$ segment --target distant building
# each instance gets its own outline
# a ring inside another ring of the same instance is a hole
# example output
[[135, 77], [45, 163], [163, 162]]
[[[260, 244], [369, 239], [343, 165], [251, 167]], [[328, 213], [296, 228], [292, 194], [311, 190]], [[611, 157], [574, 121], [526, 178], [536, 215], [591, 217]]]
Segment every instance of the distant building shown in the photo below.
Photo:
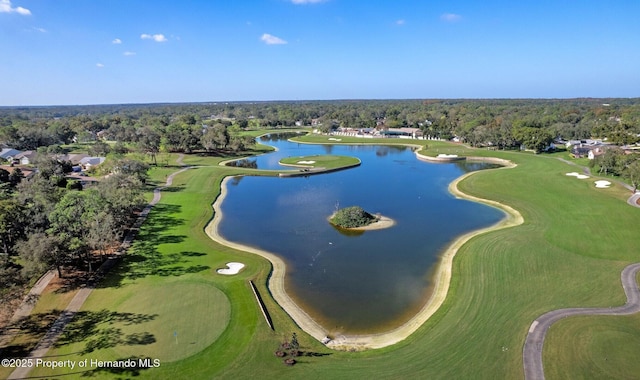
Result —
[[33, 151], [25, 151], [15, 156], [15, 159], [19, 160], [20, 165], [28, 165], [33, 164], [34, 161], [37, 155], [37, 152]]
[[11, 163], [19, 163], [19, 158], [15, 157], [24, 152], [15, 149], [9, 148], [5, 148], [0, 151], [0, 158], [1, 158], [10, 162]]
[[86, 170], [87, 170], [94, 166], [97, 166], [103, 163], [106, 159], [105, 157], [85, 157], [80, 160], [79, 164]]

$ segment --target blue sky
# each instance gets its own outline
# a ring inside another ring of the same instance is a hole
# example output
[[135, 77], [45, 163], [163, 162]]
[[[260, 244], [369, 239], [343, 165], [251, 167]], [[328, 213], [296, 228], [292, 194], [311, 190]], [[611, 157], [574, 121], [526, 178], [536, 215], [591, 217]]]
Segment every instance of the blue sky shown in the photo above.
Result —
[[556, 98], [579, 97], [640, 97], [640, 0], [595, 1], [584, 0], [546, 1], [459, 1], [253, 0], [168, 1], [157, 0], [0, 0], [0, 106], [29, 105], [276, 100], [423, 98]]

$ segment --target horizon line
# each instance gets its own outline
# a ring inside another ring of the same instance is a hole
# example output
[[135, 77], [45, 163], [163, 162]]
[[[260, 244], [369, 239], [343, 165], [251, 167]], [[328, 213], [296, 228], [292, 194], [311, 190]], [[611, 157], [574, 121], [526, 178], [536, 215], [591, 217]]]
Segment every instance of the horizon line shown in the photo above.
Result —
[[430, 100], [445, 101], [470, 101], [474, 100], [478, 101], [497, 100], [554, 100], [558, 101], [581, 100], [609, 100], [622, 99], [627, 100], [640, 99], [640, 96], [634, 97], [595, 97], [586, 96], [582, 97], [520, 97], [488, 97], [484, 98], [478, 97], [440, 98], [427, 97], [421, 98], [346, 98], [324, 99], [300, 99], [296, 100], [290, 99], [256, 100], [222, 100], [200, 101], [181, 101], [135, 102], [113, 103], [87, 103], [65, 104], [0, 105], [0, 109], [21, 108], [39, 108], [62, 107], [79, 107], [102, 106], [142, 106], [165, 105], [206, 104], [231, 103], [291, 103], [314, 102], [384, 101], [426, 101]]

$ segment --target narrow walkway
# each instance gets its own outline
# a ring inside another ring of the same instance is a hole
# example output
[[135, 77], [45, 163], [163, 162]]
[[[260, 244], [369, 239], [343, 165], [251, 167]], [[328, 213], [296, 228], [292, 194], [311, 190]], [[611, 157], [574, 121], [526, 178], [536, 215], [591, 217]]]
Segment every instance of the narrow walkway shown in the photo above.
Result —
[[546, 333], [552, 324], [564, 318], [580, 315], [628, 315], [640, 312], [640, 289], [636, 281], [636, 277], [640, 270], [640, 263], [636, 263], [625, 267], [621, 275], [621, 280], [623, 288], [627, 298], [627, 302], [623, 306], [608, 308], [571, 308], [555, 310], [544, 314], [536, 319], [530, 326], [525, 342], [523, 350], [523, 361], [525, 380], [544, 380], [544, 376], [542, 352]]
[[[29, 354], [28, 358], [40, 358], [45, 356], [48, 351], [54, 344], [62, 334], [66, 326], [80, 309], [99, 281], [115, 264], [118, 256], [124, 254], [134, 240], [138, 228], [143, 224], [152, 208], [161, 200], [161, 190], [172, 185], [175, 176], [191, 168], [192, 167], [187, 167], [177, 171], [168, 176], [165, 185], [154, 189], [154, 194], [153, 198], [141, 212], [129, 233], [124, 238], [117, 255], [104, 262], [97, 271], [97, 276], [87, 284], [84, 288], [80, 289], [76, 295], [33, 350]], [[22, 379], [28, 376], [32, 368], [27, 367], [16, 368], [7, 379]], [[182, 160], [184, 156], [182, 154], [178, 157], [177, 162], [182, 165]]]
[[38, 298], [56, 274], [56, 270], [50, 270], [43, 275], [35, 284], [23, 300], [20, 306], [17, 308], [9, 322], [7, 328], [2, 331], [2, 335], [0, 337], [0, 348], [9, 344], [15, 337], [19, 331], [15, 329], [11, 329], [11, 326], [14, 326], [16, 322], [30, 315]]

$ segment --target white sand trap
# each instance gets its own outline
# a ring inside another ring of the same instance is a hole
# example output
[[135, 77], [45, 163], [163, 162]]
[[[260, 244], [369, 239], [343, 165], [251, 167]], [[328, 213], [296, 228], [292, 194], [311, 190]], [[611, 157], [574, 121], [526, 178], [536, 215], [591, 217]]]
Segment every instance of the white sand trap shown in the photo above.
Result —
[[333, 141], [340, 141], [343, 139], [332, 138], [328, 138], [328, 140]]
[[582, 174], [580, 174], [576, 172], [569, 172], [571, 173], [566, 173], [567, 176], [573, 176], [579, 179], [585, 179], [590, 178], [590, 176]]
[[307, 160], [302, 160], [304, 161], [299, 161], [296, 163], [301, 164], [313, 164], [317, 161]]
[[595, 187], [598, 188], [609, 188], [611, 184], [611, 182], [603, 180], [598, 180], [600, 181], [595, 181]]
[[217, 270], [217, 273], [225, 275], [234, 275], [238, 273], [245, 265], [245, 264], [237, 262], [230, 262], [226, 264], [227, 268]]
[[437, 158], [457, 158], [458, 156], [459, 155], [451, 154], [438, 154]]

